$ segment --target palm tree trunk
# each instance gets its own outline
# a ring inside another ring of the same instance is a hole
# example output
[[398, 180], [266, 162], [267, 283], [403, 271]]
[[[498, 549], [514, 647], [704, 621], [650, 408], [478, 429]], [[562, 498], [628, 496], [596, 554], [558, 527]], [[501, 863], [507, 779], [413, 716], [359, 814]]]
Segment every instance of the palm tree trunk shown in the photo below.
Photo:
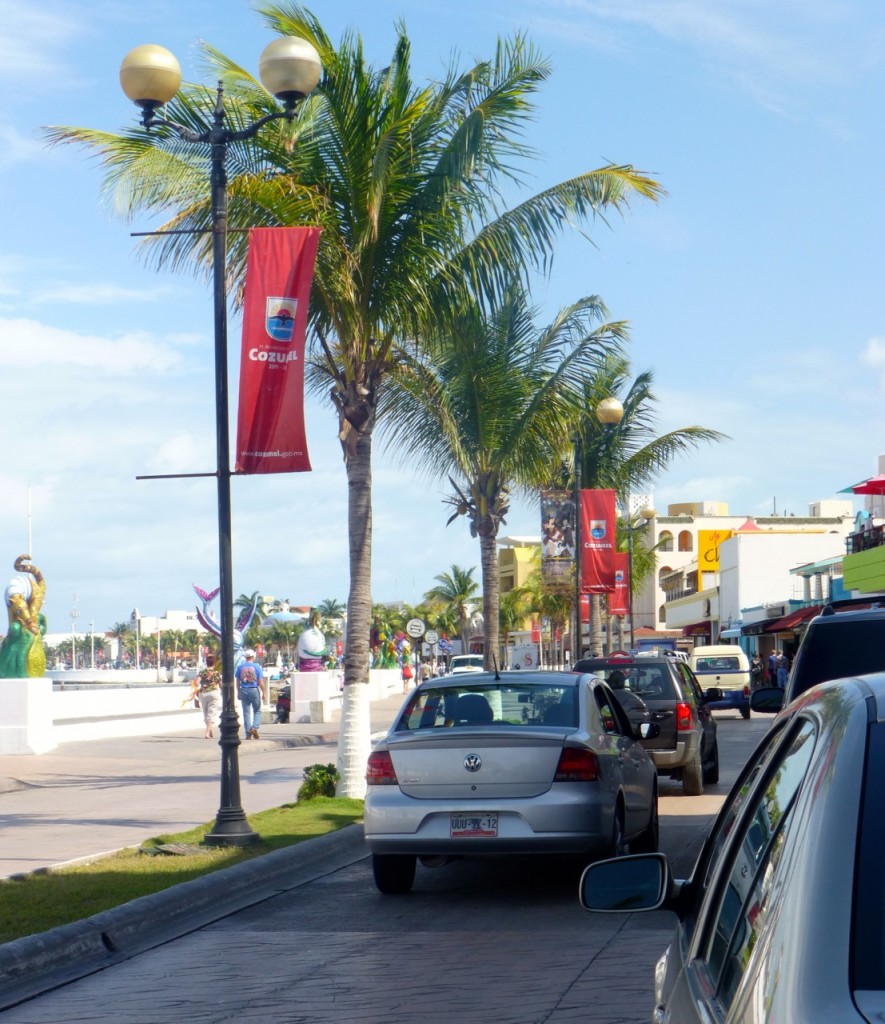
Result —
[[369, 689], [369, 649], [371, 606], [372, 502], [371, 452], [372, 448], [371, 434], [364, 434], [345, 450], [345, 464], [348, 486], [348, 521], [350, 586], [347, 605], [344, 688], [337, 757], [338, 781], [335, 795], [362, 799], [366, 795], [365, 768], [371, 748]]
[[591, 657], [602, 657], [602, 633], [601, 594], [591, 594], [589, 604], [590, 624], [589, 636]]
[[481, 566], [483, 593], [484, 645], [484, 668], [489, 671], [502, 667], [499, 646], [500, 625], [499, 620], [499, 585], [496, 537], [494, 533], [488, 534], [483, 531], [480, 535]]

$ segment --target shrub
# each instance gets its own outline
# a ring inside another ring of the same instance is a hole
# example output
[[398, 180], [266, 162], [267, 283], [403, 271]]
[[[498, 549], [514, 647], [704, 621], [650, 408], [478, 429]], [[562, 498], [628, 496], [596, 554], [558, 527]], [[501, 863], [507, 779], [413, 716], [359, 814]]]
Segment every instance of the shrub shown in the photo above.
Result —
[[318, 764], [306, 766], [303, 771], [303, 782], [298, 794], [298, 802], [308, 801], [318, 797], [334, 797], [339, 776], [335, 763], [331, 763], [324, 765]]

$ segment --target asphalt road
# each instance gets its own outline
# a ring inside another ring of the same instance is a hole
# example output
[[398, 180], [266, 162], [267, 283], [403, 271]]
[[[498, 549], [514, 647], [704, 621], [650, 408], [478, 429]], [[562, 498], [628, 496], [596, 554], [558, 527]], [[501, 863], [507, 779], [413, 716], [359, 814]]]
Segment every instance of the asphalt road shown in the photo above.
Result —
[[[373, 886], [369, 860], [363, 857], [178, 939], [1, 1013], [2, 1024], [27, 1024], [80, 1021], [124, 1023], [185, 1019], [196, 1024], [227, 1021], [356, 1022], [541, 1024], [581, 1021], [596, 1024], [645, 1024], [651, 1017], [653, 967], [673, 928], [671, 914], [590, 915], [577, 902], [578, 867], [555, 859], [527, 857], [499, 861], [465, 860], [437, 869], [419, 868], [413, 893], [400, 897], [381, 896]], [[768, 724], [768, 719], [719, 718], [722, 782], [699, 797], [685, 797], [676, 783], [661, 781], [662, 848], [671, 855], [676, 875], [686, 875], [722, 798]]]

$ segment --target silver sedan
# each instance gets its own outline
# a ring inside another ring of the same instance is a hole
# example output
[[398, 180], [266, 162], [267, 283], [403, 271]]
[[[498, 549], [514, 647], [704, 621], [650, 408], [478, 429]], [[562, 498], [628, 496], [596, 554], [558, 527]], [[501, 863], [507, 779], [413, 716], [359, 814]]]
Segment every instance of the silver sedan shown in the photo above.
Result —
[[417, 858], [430, 867], [461, 854], [575, 853], [612, 856], [631, 850], [654, 851], [658, 842], [657, 773], [639, 738], [655, 734], [656, 724], [630, 722], [607, 684], [593, 676], [554, 672], [514, 671], [447, 677], [422, 683], [409, 697], [384, 740], [375, 747], [368, 761], [364, 835], [372, 853], [375, 882], [382, 893], [406, 893], [414, 882]]
[[657, 854], [592, 864], [581, 879], [581, 900], [586, 909], [609, 913], [670, 909], [678, 915], [675, 932], [655, 971], [656, 1002], [652, 1018], [660, 1024], [796, 1022], [823, 1024], [885, 1021], [885, 797], [885, 673], [824, 683], [809, 689], [783, 710], [750, 759], [725, 802], [689, 880], [672, 879], [666, 858]]

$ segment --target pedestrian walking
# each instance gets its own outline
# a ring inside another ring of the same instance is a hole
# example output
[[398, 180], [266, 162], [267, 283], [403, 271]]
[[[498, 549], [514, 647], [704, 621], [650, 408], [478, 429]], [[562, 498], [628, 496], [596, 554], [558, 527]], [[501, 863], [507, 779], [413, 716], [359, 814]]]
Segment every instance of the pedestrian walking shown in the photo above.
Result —
[[242, 709], [243, 725], [246, 739], [260, 739], [259, 730], [261, 722], [261, 708], [265, 679], [261, 666], [255, 662], [255, 650], [244, 650], [244, 660], [236, 669], [237, 690]]
[[413, 673], [409, 659], [404, 659], [401, 671], [403, 683], [403, 692], [408, 693], [411, 688], [413, 676]]
[[790, 664], [785, 652], [780, 651], [777, 660], [777, 686], [781, 688], [785, 688], [787, 683]]
[[777, 666], [778, 652], [773, 649], [768, 658], [768, 673], [770, 685], [775, 687], [777, 684]]
[[765, 670], [758, 653], [753, 655], [750, 666], [750, 682], [751, 690], [755, 690], [760, 688], [764, 685], [765, 677]]
[[214, 666], [214, 658], [212, 663], [200, 671], [195, 680], [197, 687], [195, 697], [202, 712], [205, 726], [204, 738], [213, 738], [213, 730], [219, 726], [222, 707], [221, 680], [221, 674]]
[[432, 678], [433, 670], [429, 661], [425, 659], [421, 663], [419, 667], [419, 682], [423, 682]]

